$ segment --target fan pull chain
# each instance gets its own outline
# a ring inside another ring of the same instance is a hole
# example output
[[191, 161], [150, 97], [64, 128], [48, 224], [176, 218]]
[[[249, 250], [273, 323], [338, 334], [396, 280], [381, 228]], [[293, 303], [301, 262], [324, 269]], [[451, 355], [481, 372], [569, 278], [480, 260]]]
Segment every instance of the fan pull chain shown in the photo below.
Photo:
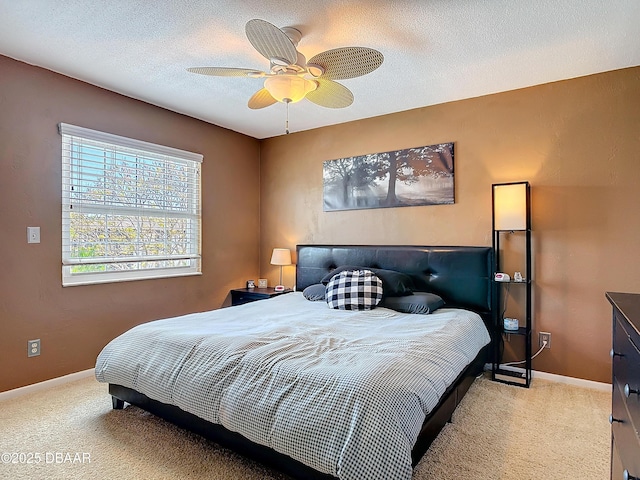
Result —
[[287, 134], [291, 133], [289, 131], [289, 106], [290, 100], [288, 99], [284, 99], [284, 100], [286, 104], [286, 118], [285, 133]]

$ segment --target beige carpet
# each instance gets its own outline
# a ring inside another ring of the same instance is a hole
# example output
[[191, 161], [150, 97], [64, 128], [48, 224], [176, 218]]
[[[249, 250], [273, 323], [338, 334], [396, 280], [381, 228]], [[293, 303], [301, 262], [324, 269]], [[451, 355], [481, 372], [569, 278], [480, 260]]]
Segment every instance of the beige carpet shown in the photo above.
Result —
[[[0, 403], [0, 479], [166, 479], [283, 480], [287, 478], [201, 438], [177, 428], [135, 407], [114, 412], [105, 386], [90, 378]], [[456, 412], [452, 423], [446, 426], [415, 470], [413, 480], [482, 479], [563, 479], [575, 478], [601, 480], [609, 477], [609, 429], [610, 393], [535, 380], [529, 390], [496, 383], [482, 378], [476, 381]], [[40, 454], [40, 464], [24, 464], [27, 460], [37, 461], [36, 453]], [[12, 452], [26, 454], [19, 457]]]

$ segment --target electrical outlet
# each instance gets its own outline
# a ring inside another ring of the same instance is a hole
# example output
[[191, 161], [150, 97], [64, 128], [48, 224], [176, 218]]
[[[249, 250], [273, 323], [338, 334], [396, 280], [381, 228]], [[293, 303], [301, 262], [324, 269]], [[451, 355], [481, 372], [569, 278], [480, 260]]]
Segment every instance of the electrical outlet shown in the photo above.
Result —
[[539, 347], [542, 348], [544, 344], [545, 340], [546, 342], [545, 348], [551, 348], [551, 333], [545, 332], [539, 332]]
[[29, 340], [28, 343], [28, 347], [27, 354], [28, 352], [28, 357], [31, 357], [40, 355], [41, 349], [41, 343], [40, 339], [37, 339], [33, 340]]

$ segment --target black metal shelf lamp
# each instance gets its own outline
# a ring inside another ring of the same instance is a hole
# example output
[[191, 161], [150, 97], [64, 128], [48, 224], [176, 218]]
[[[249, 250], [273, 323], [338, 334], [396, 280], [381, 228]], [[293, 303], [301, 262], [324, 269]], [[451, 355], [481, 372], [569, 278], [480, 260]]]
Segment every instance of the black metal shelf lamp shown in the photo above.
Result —
[[[510, 384], [529, 387], [531, 379], [532, 364], [531, 366], [531, 291], [532, 285], [531, 278], [531, 224], [530, 185], [528, 181], [492, 184], [492, 212], [493, 246], [495, 254], [494, 273], [503, 272], [502, 268], [500, 238], [501, 234], [523, 232], [525, 236], [525, 268], [524, 277], [517, 274], [518, 280], [494, 281], [495, 315], [495, 349], [492, 373], [492, 378]], [[514, 319], [505, 319], [506, 305], [502, 308], [501, 297], [509, 295], [508, 289], [505, 293], [499, 285], [503, 284], [510, 285], [518, 283], [524, 285], [526, 298], [524, 316], [524, 325], [515, 325]], [[504, 341], [503, 334], [514, 334], [524, 339], [525, 347], [525, 360], [521, 362], [512, 362], [512, 364], [524, 364], [524, 373], [503, 368], [501, 347]]]

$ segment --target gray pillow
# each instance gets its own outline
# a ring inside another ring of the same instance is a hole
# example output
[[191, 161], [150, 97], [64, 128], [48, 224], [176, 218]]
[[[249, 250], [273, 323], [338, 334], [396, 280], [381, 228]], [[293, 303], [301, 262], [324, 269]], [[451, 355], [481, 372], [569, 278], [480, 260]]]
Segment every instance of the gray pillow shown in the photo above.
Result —
[[383, 301], [380, 306], [395, 310], [403, 313], [424, 314], [429, 314], [442, 307], [445, 303], [441, 297], [433, 293], [421, 292], [413, 292], [413, 295], [409, 296], [393, 297], [386, 297]]
[[303, 290], [303, 295], [307, 300], [312, 301], [325, 301], [326, 286], [320, 283], [316, 284], [310, 285]]

